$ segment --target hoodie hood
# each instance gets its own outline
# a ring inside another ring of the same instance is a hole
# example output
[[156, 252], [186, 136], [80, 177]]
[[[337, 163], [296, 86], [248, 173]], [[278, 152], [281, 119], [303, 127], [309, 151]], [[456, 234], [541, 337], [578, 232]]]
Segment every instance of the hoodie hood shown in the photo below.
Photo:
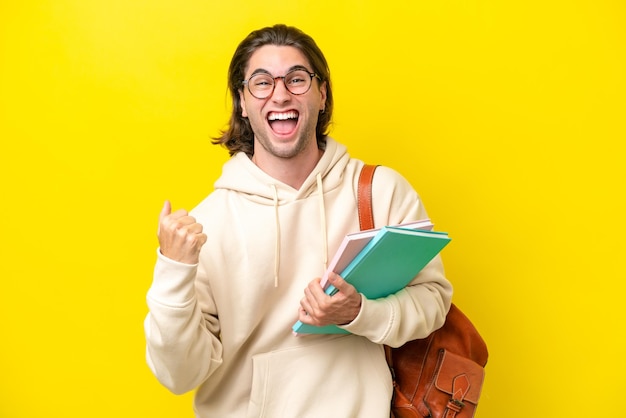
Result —
[[324, 186], [324, 190], [331, 190], [340, 186], [344, 169], [350, 160], [345, 146], [327, 136], [326, 148], [320, 160], [298, 191], [293, 188], [275, 179], [264, 172], [251, 161], [246, 154], [241, 152], [236, 154], [224, 164], [222, 175], [214, 184], [215, 189], [226, 189], [245, 194], [251, 200], [259, 204], [274, 205], [276, 197], [279, 205], [289, 201], [307, 198], [317, 190], [317, 178], [321, 176]]
[[241, 152], [236, 154], [224, 165], [222, 175], [215, 184], [215, 189], [225, 189], [239, 193], [255, 203], [274, 207], [275, 233], [274, 286], [278, 287], [280, 265], [281, 241], [280, 206], [287, 203], [317, 195], [319, 206], [319, 229], [322, 243], [321, 254], [321, 261], [326, 269], [327, 264], [328, 244], [324, 193], [341, 186], [345, 169], [350, 159], [345, 146], [327, 137], [326, 147], [322, 156], [318, 163], [298, 190], [268, 175], [252, 162], [246, 154]]

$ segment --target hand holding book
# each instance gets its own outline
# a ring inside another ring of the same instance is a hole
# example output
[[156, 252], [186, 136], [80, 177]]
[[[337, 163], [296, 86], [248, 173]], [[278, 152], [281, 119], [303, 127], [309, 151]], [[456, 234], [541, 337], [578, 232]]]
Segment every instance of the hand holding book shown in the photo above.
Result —
[[301, 301], [299, 313], [299, 320], [313, 325], [320, 326], [328, 324], [346, 324], [352, 322], [357, 316], [361, 309], [361, 295], [352, 285], [344, 280], [338, 274], [330, 272], [328, 276], [328, 283], [333, 285], [339, 291], [333, 296], [328, 295], [321, 286], [319, 278], [311, 281], [305, 290], [305, 296]]
[[[331, 296], [337, 292], [336, 287], [328, 283], [328, 274], [341, 268], [341, 277], [355, 287], [357, 291], [370, 299], [385, 297], [402, 289], [449, 243], [450, 239], [445, 232], [431, 232], [432, 225], [427, 219], [421, 226], [427, 229], [413, 229], [405, 227], [384, 227], [379, 230], [370, 230], [355, 234], [348, 235], [345, 239], [320, 283], [326, 294]], [[292, 328], [295, 333], [346, 333], [348, 332], [334, 325], [318, 327], [297, 321]], [[347, 243], [359, 241], [361, 248], [356, 251]]]

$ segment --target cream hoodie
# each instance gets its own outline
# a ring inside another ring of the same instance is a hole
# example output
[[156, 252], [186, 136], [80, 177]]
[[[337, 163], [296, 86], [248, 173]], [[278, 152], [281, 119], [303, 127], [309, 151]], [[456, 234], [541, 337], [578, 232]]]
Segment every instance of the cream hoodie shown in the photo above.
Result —
[[[148, 365], [161, 383], [175, 393], [183, 393], [197, 388], [194, 404], [197, 417], [344, 418], [388, 418], [392, 391], [390, 375], [381, 344], [398, 346], [411, 339], [422, 338], [442, 325], [450, 304], [452, 289], [445, 277], [439, 257], [432, 261], [407, 288], [386, 298], [375, 300], [363, 299], [361, 312], [353, 322], [345, 326], [350, 335], [292, 335], [291, 327], [297, 319], [299, 302], [308, 283], [323, 274], [327, 260], [333, 255], [346, 233], [357, 231], [356, 186], [362, 162], [349, 157], [344, 146], [328, 138], [326, 149], [320, 161], [299, 190], [277, 181], [263, 172], [241, 152], [227, 162], [213, 192], [190, 213], [204, 226], [209, 241], [202, 248], [199, 265], [179, 264], [158, 253], [153, 282], [147, 296], [149, 311], [145, 321]], [[373, 178], [374, 215], [377, 226], [407, 222], [428, 217], [419, 197], [405, 179], [389, 168], [380, 167]]]

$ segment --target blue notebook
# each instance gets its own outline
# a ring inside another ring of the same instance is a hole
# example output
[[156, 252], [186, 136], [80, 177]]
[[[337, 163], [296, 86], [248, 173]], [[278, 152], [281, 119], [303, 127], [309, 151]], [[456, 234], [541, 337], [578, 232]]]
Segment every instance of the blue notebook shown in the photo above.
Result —
[[[382, 228], [372, 239], [354, 258], [340, 274], [343, 278], [369, 299], [376, 299], [395, 293], [405, 287], [451, 240], [445, 232], [438, 232], [387, 226]], [[308, 325], [298, 321], [292, 328], [295, 333], [302, 334], [336, 334], [349, 332], [334, 325], [319, 327]], [[330, 284], [325, 290], [326, 294], [333, 295], [338, 290]]]

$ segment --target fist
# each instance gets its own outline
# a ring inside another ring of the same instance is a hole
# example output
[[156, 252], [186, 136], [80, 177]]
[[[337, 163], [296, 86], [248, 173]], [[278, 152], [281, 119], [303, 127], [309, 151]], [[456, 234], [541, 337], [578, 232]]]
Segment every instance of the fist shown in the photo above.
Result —
[[199, 260], [199, 255], [201, 248], [207, 240], [207, 236], [203, 232], [203, 228], [201, 224], [197, 223], [194, 217], [190, 216], [186, 210], [180, 209], [172, 213], [170, 201], [166, 201], [161, 211], [159, 218], [158, 237], [161, 254], [175, 261], [188, 264], [196, 264]]

